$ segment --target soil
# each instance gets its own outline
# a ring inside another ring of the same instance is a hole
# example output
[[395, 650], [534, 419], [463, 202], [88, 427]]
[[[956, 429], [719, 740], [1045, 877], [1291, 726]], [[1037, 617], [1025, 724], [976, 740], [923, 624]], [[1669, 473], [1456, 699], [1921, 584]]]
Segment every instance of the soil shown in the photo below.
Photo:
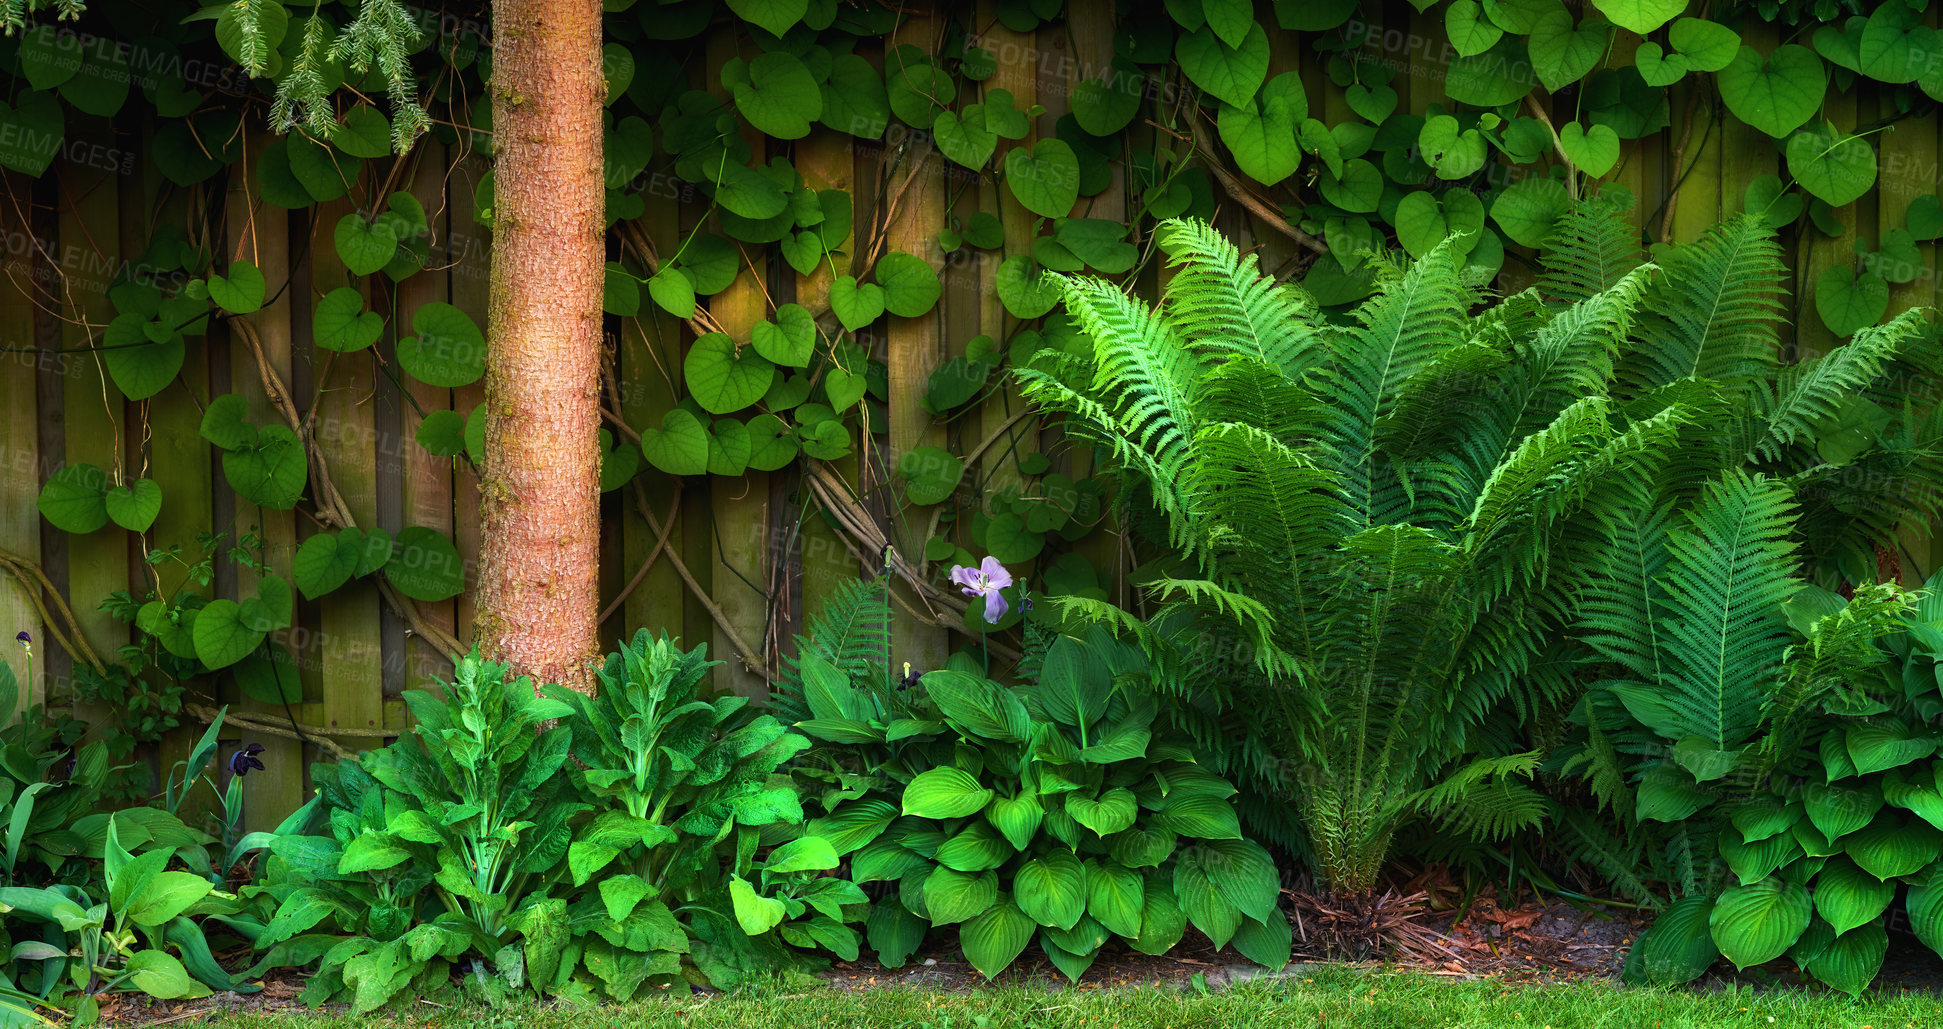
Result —
[[[1650, 921], [1650, 915], [1625, 908], [1526, 899], [1504, 907], [1490, 889], [1473, 898], [1468, 908], [1433, 911], [1423, 922], [1431, 932], [1432, 952], [1417, 958], [1363, 964], [1413, 967], [1432, 975], [1496, 978], [1508, 983], [1539, 983], [1587, 979], [1618, 979], [1630, 946]], [[1079, 984], [1069, 984], [1047, 959], [1031, 950], [1000, 975], [998, 982], [1087, 990], [1140, 986], [1180, 989], [1223, 986], [1264, 976], [1301, 976], [1316, 956], [1297, 952], [1297, 962], [1274, 973], [1241, 960], [1232, 953], [1217, 953], [1206, 938], [1193, 932], [1165, 957], [1148, 956], [1110, 943]], [[300, 1009], [301, 976], [273, 971], [257, 994], [220, 993], [197, 1001], [165, 1002], [118, 994], [103, 1006], [105, 1024], [149, 1029], [178, 1022], [195, 1022], [223, 1010], [266, 1012]], [[947, 937], [916, 955], [903, 968], [888, 969], [872, 961], [836, 962], [822, 976], [834, 989], [867, 990], [903, 987], [956, 991], [974, 989], [986, 982]], [[1892, 925], [1889, 956], [1875, 988], [1888, 992], [1943, 993], [1943, 960], [1901, 926]], [[1734, 982], [1784, 988], [1809, 984], [1809, 979], [1785, 959], [1736, 974], [1719, 969], [1693, 985], [1699, 989], [1717, 989]]]

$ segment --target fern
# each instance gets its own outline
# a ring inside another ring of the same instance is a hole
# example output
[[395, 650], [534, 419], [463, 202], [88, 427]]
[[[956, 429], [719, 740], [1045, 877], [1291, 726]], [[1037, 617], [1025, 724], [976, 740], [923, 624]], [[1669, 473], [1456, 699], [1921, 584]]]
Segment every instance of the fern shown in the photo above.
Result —
[[1315, 304], [1300, 290], [1279, 284], [1259, 271], [1256, 255], [1243, 256], [1234, 244], [1202, 222], [1167, 222], [1157, 237], [1176, 271], [1167, 288], [1161, 307], [1180, 337], [1202, 347], [1250, 356], [1296, 378], [1326, 351], [1317, 341]]
[[1597, 295], [1614, 286], [1642, 263], [1637, 231], [1623, 217], [1633, 204], [1630, 194], [1625, 194], [1623, 202], [1605, 194], [1586, 204], [1575, 205], [1559, 220], [1540, 248], [1543, 270], [1537, 283], [1540, 293], [1566, 303], [1577, 303]]
[[1792, 573], [1790, 532], [1793, 501], [1785, 484], [1734, 471], [1712, 486], [1703, 502], [1687, 516], [1687, 525], [1669, 531], [1667, 570], [1660, 581], [1665, 592], [1663, 649], [1664, 721], [1649, 726], [1670, 742], [1697, 735], [1724, 752], [1745, 743], [1757, 724], [1760, 703], [1787, 635], [1779, 606], [1801, 585]]
[[1663, 273], [1648, 292], [1645, 308], [1652, 316], [1642, 322], [1641, 346], [1635, 349], [1628, 376], [1638, 388], [1651, 388], [1694, 377], [1737, 387], [1765, 377], [1778, 363], [1778, 331], [1784, 319], [1785, 269], [1773, 232], [1751, 216], [1740, 215], [1712, 229], [1696, 242], [1669, 248], [1659, 261]]
[[853, 680], [873, 681], [884, 673], [883, 661], [890, 648], [890, 611], [885, 579], [843, 581], [830, 593], [821, 612], [811, 618], [807, 632], [797, 637], [796, 653], [783, 658], [779, 678], [772, 684], [769, 699], [770, 708], [781, 721], [792, 723], [812, 717], [803, 694], [801, 663], [805, 654], [814, 654]]
[[1783, 370], [1773, 395], [1763, 390], [1757, 410], [1762, 434], [1752, 448], [1753, 455], [1768, 461], [1779, 460], [1782, 449], [1813, 435], [1815, 421], [1833, 417], [1843, 401], [1854, 397], [1880, 374], [1885, 364], [1894, 358], [1899, 347], [1925, 326], [1922, 312], [1907, 310], [1886, 325], [1861, 329], [1848, 344], [1814, 359]]
[[[1172, 718], [1230, 774], [1286, 801], [1318, 876], [1335, 891], [1369, 890], [1400, 828], [1424, 816], [1481, 839], [1501, 838], [1550, 816], [1552, 802], [1528, 783], [1532, 736], [1556, 741], [1565, 710], [1585, 711], [1584, 734], [1559, 764], [1589, 778], [1598, 804], [1633, 817], [1627, 765], [1694, 736], [1723, 753], [1747, 744], [1777, 683], [1786, 636], [1778, 605], [1798, 585], [1794, 481], [1820, 473], [1796, 459], [1835, 403], [1856, 403], [1914, 321], [1861, 337], [1853, 353], [1780, 375], [1773, 362], [1772, 237], [1744, 219], [1644, 266], [1612, 203], [1578, 207], [1549, 242], [1541, 286], [1476, 312], [1452, 247], [1440, 246], [1406, 269], [1378, 261], [1382, 287], [1348, 319], [1327, 323], [1203, 224], [1169, 223], [1158, 232], [1177, 269], [1160, 307], [1147, 309], [1110, 284], [1077, 278], [1065, 284], [1068, 308], [1091, 346], [1081, 353], [1048, 356], [1020, 374], [1030, 397], [1107, 450], [1129, 497], [1149, 499], [1175, 557], [1143, 579], [1144, 618], [1100, 600], [1061, 599], [1060, 614], [1099, 623], [1140, 645], [1163, 692], [1182, 701]], [[1859, 459], [1921, 469], [1928, 438], [1900, 429]], [[1760, 438], [1776, 438], [1758, 475], [1745, 467]], [[1246, 652], [1246, 662], [1209, 658], [1210, 643]], [[1647, 852], [1647, 830], [1607, 855]]]

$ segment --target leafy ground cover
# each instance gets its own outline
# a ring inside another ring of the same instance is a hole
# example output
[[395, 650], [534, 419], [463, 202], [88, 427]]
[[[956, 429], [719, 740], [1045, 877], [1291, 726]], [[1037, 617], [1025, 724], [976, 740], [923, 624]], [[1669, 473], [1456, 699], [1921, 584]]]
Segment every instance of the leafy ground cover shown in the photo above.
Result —
[[737, 1027], [877, 1026], [904, 1029], [1062, 1029], [1066, 1027], [1327, 1026], [1390, 1027], [1656, 1027], [1905, 1027], [1943, 1026], [1943, 1007], [1927, 992], [1876, 992], [1854, 1001], [1825, 990], [1765, 990], [1745, 983], [1698, 991], [1625, 988], [1601, 979], [1523, 987], [1488, 978], [1461, 979], [1400, 970], [1315, 966], [1275, 980], [1252, 980], [1225, 989], [1170, 986], [1058, 988], [1040, 985], [997, 986], [964, 992], [926, 988], [797, 990], [759, 987], [721, 995], [665, 997], [627, 1006], [583, 1009], [524, 1003], [495, 1012], [423, 1006], [357, 1018], [326, 1012], [217, 1013], [206, 1024], [227, 1029], [321, 1029], [350, 1025], [423, 1029], [631, 1029], [636, 1026]]

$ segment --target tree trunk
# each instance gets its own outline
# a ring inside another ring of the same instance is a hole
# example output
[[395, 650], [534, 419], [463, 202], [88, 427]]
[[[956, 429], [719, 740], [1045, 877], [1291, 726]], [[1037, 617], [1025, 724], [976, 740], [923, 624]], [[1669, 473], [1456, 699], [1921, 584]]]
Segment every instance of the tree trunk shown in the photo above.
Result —
[[592, 691], [591, 662], [597, 653], [599, 506], [599, 380], [604, 274], [604, 198], [601, 115], [604, 98], [600, 0], [500, 0], [494, 4], [493, 78], [494, 216], [489, 300], [481, 556], [474, 637], [482, 653], [536, 679]]

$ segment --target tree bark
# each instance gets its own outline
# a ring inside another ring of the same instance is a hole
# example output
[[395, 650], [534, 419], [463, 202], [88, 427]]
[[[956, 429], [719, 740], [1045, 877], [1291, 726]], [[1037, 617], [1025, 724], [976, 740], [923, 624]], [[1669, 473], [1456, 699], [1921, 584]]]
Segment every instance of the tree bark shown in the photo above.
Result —
[[592, 692], [591, 661], [598, 653], [599, 380], [604, 274], [604, 198], [601, 115], [604, 98], [600, 0], [497, 0], [494, 13], [492, 100], [495, 153], [493, 237], [488, 309], [481, 550], [474, 637], [481, 652], [537, 679]]

